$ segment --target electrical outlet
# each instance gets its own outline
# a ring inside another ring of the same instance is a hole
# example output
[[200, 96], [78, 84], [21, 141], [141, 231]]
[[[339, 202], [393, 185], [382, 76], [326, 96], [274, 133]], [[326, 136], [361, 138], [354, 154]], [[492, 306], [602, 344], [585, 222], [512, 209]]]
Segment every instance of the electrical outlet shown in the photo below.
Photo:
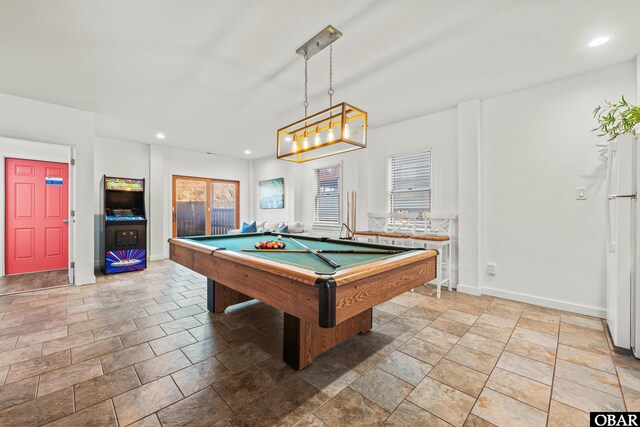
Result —
[[495, 263], [488, 263], [486, 267], [486, 271], [487, 275], [494, 276], [496, 275], [496, 267], [497, 267]]
[[576, 190], [576, 200], [585, 200], [587, 199], [586, 194], [586, 189], [583, 187], [577, 187]]

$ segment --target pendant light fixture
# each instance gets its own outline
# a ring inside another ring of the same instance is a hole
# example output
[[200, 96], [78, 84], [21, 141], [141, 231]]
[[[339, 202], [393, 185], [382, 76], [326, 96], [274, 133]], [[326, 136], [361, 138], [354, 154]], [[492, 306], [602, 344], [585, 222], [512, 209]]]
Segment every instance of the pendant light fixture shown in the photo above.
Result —
[[[332, 26], [328, 26], [295, 51], [305, 59], [305, 85], [304, 118], [277, 130], [277, 158], [298, 163], [343, 153], [359, 149], [366, 148], [367, 116], [366, 112], [345, 102], [333, 105], [333, 96], [334, 92], [332, 79], [333, 67], [333, 42], [341, 37], [342, 33]], [[308, 116], [308, 60], [326, 47], [330, 48], [329, 59], [329, 108]]]

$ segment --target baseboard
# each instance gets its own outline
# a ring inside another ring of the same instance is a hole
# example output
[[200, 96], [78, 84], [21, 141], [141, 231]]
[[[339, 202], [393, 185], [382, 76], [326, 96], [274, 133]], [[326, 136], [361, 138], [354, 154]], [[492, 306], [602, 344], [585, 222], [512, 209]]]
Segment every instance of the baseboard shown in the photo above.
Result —
[[[483, 287], [480, 293], [487, 295], [538, 305], [545, 307], [581, 314], [603, 318], [606, 318], [606, 310], [602, 308], [593, 307], [540, 297], [515, 292], [511, 292], [498, 289]], [[457, 287], [460, 291], [461, 284]]]
[[86, 285], [91, 284], [95, 284], [96, 282], [96, 276], [94, 275], [88, 275], [86, 276], [76, 276], [75, 279], [75, 285], [78, 286]]
[[463, 284], [457, 284], [456, 289], [459, 292], [465, 293], [477, 296], [482, 295], [482, 289], [476, 287], [461, 285]]

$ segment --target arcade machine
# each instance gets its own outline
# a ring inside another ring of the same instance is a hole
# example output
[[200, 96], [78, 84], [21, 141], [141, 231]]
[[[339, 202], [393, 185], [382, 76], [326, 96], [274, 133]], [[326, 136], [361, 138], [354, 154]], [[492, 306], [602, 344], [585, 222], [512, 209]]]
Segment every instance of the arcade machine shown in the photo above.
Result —
[[144, 190], [144, 179], [117, 178], [104, 176], [104, 227], [101, 237], [102, 250], [100, 263], [102, 271], [106, 274], [112, 274], [145, 269], [147, 256], [146, 245], [146, 231], [147, 221], [145, 213]]

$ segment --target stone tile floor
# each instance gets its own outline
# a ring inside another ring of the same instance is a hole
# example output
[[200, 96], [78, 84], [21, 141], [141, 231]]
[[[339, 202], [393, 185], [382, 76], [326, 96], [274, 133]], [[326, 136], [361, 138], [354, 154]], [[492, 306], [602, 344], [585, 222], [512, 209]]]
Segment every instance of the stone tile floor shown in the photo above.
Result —
[[640, 361], [612, 352], [601, 320], [506, 300], [444, 291], [441, 300], [434, 298], [435, 288], [422, 286], [381, 305], [374, 310], [374, 329], [321, 356], [309, 368], [296, 373], [281, 361], [282, 313], [259, 302], [249, 302], [214, 316], [205, 311], [205, 278], [169, 261], [155, 262], [144, 272], [102, 277], [97, 285], [61, 288], [0, 297], [0, 425], [15, 426], [45, 425], [66, 426], [99, 425], [141, 426], [176, 425], [255, 426], [288, 425], [311, 426], [487, 426], [588, 425], [588, 411], [640, 411]]
[[0, 296], [10, 294], [62, 286], [69, 285], [68, 274], [68, 270], [59, 270], [31, 273], [12, 275], [0, 277]]

